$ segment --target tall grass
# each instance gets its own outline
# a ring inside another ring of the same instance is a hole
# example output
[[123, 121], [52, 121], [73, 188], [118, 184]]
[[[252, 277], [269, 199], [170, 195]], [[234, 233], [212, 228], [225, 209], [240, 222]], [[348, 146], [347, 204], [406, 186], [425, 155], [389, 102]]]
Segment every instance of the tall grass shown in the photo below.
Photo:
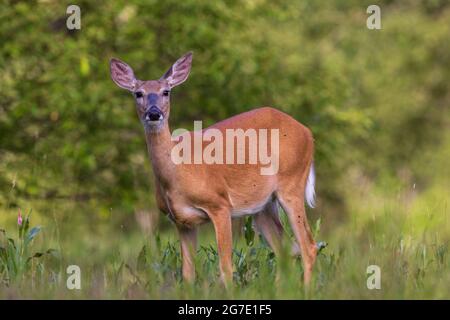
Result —
[[[325, 214], [311, 220], [316, 238], [330, 243], [318, 256], [312, 284], [308, 289], [303, 285], [301, 258], [276, 257], [264, 241], [250, 230], [248, 223], [244, 223], [244, 229], [241, 235], [235, 235], [233, 252], [234, 274], [234, 284], [230, 290], [225, 290], [219, 280], [218, 257], [211, 228], [207, 226], [202, 228], [200, 243], [195, 259], [197, 276], [196, 282], [190, 286], [181, 280], [181, 258], [178, 241], [173, 228], [157, 228], [145, 235], [133, 226], [137, 222], [124, 222], [120, 216], [103, 221], [98, 220], [92, 225], [82, 224], [77, 215], [44, 220], [48, 225], [46, 229], [27, 244], [39, 253], [48, 252], [41, 249], [50, 245], [60, 250], [61, 256], [57, 263], [41, 263], [39, 280], [36, 284], [36, 268], [25, 267], [20, 269], [20, 277], [12, 277], [10, 271], [1, 273], [0, 298], [112, 298], [187, 299], [191, 298], [208, 299], [224, 298], [229, 299], [387, 299], [450, 298], [449, 248], [450, 228], [447, 200], [438, 189], [411, 198], [411, 194], [398, 194], [390, 199], [380, 196], [376, 191], [355, 193], [349, 215], [340, 222]], [[72, 264], [80, 265], [82, 284], [81, 290], [69, 290], [66, 286], [66, 267]], [[378, 265], [381, 270], [381, 289], [368, 290], [366, 282], [369, 276], [366, 272], [368, 265]], [[287, 253], [293, 240], [290, 232], [286, 232], [284, 241]], [[33, 257], [30, 251], [21, 260]]]

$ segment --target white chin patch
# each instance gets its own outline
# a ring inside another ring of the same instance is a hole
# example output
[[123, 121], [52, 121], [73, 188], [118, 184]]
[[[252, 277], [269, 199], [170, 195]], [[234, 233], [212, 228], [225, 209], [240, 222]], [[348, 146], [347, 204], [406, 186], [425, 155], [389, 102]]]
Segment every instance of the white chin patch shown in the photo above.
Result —
[[143, 122], [145, 128], [153, 130], [158, 129], [161, 127], [162, 127], [163, 122], [163, 118], [162, 116], [158, 119], [160, 120], [153, 121], [145, 119]]

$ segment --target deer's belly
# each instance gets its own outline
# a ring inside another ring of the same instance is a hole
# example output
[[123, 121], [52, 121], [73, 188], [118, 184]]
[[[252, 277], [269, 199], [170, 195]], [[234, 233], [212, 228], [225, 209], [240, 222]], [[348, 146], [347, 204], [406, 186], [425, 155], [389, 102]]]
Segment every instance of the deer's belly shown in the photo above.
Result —
[[[251, 203], [245, 201], [242, 203], [238, 203], [233, 205], [232, 210], [232, 218], [236, 218], [249, 215], [253, 215], [258, 213], [262, 211], [267, 205], [269, 202], [273, 201], [273, 197], [274, 196], [270, 195], [262, 199], [259, 199]], [[231, 198], [231, 202], [233, 202]]]
[[253, 215], [258, 213], [262, 211], [267, 204], [267, 202], [263, 202], [265, 203], [258, 204], [252, 207], [247, 207], [237, 208], [233, 209], [232, 213], [232, 217], [235, 218], [241, 217], [249, 215]]
[[176, 224], [190, 226], [195, 226], [201, 224], [205, 222], [209, 219], [207, 215], [203, 211], [189, 205], [180, 204], [182, 205], [171, 206], [169, 214], [170, 219], [176, 223]]

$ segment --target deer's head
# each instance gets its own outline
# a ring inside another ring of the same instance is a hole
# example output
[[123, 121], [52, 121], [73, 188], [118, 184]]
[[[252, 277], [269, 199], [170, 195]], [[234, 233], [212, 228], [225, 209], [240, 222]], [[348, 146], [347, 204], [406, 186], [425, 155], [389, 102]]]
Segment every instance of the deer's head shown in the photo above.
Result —
[[176, 61], [168, 71], [158, 80], [141, 81], [136, 78], [132, 69], [129, 65], [115, 58], [111, 59], [110, 64], [110, 71], [113, 81], [120, 87], [133, 93], [136, 101], [137, 113], [146, 130], [158, 130], [167, 122], [170, 112], [170, 93], [172, 88], [184, 82], [188, 77], [191, 68], [192, 60], [192, 53], [189, 52]]

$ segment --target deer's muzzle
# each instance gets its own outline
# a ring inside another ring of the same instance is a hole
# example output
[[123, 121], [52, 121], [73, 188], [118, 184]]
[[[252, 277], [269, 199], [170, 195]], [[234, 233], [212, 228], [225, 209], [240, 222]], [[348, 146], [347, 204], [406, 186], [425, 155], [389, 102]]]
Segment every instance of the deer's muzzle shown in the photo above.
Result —
[[146, 121], [153, 122], [159, 121], [163, 119], [163, 115], [161, 111], [158, 107], [154, 106], [151, 106], [150, 109], [147, 110], [144, 116], [144, 118]]

